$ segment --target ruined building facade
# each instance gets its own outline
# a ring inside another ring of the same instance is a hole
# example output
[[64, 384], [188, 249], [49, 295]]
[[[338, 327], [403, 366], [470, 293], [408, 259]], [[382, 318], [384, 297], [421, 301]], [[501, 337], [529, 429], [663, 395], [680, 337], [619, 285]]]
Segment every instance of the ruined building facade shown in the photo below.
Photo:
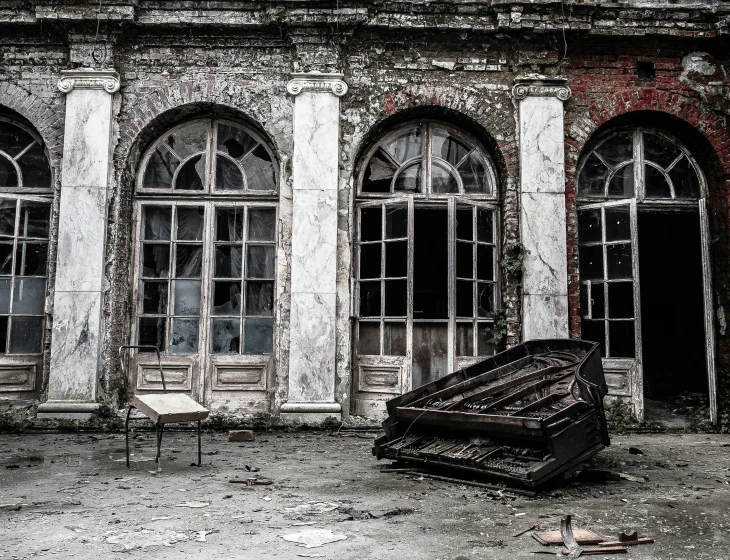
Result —
[[689, 393], [705, 394], [713, 421], [722, 413], [730, 348], [725, 318], [728, 307], [728, 189], [730, 181], [730, 3], [717, 1], [471, 0], [349, 2], [345, 0], [214, 1], [114, 0], [1, 0], [0, 16], [0, 398], [4, 404], [31, 403], [41, 417], [85, 418], [104, 404], [119, 408], [130, 393], [160, 390], [154, 350], [134, 351], [127, 381], [120, 372], [118, 350], [123, 345], [158, 346], [170, 388], [189, 393], [216, 413], [310, 422], [353, 415], [379, 416], [385, 400], [528, 338], [578, 337], [601, 342], [609, 391], [643, 417], [645, 401]]

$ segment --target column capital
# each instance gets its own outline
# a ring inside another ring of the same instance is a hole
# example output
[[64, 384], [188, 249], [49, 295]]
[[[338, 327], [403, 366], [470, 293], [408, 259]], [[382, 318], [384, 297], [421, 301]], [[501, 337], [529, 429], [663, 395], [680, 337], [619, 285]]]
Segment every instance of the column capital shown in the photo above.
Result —
[[58, 83], [58, 89], [64, 93], [68, 93], [75, 89], [103, 89], [108, 93], [112, 94], [118, 91], [120, 87], [120, 82], [118, 73], [112, 70], [78, 69], [76, 70], [65, 70], [61, 71], [62, 76]]
[[317, 71], [313, 71], [308, 73], [291, 73], [291, 79], [287, 84], [286, 89], [289, 94], [296, 96], [304, 91], [327, 93], [331, 93], [338, 97], [345, 95], [349, 88], [342, 78], [344, 74], [338, 73], [322, 73]]
[[567, 101], [571, 95], [571, 90], [566, 84], [566, 78], [560, 77], [551, 77], [549, 78], [539, 74], [532, 74], [527, 76], [516, 78], [512, 92], [515, 99], [521, 100], [531, 96], [540, 97], [556, 97], [562, 101]]

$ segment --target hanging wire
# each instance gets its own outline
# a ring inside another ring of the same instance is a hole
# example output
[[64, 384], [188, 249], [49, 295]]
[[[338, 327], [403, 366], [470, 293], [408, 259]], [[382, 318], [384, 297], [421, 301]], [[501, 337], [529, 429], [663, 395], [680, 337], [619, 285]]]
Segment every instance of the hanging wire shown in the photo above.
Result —
[[107, 52], [106, 51], [106, 43], [102, 44], [100, 50], [98, 39], [99, 39], [100, 23], [100, 19], [102, 7], [102, 0], [99, 0], [99, 4], [97, 14], [97, 18], [96, 33], [94, 41], [94, 45], [91, 54], [93, 59], [100, 67], [105, 61]]
[[563, 40], [564, 40], [564, 51], [562, 59], [559, 62], [557, 66], [558, 74], [559, 76], [561, 73], [562, 67], [567, 57], [568, 44], [567, 43], [566, 31], [565, 30], [566, 26], [565, 5], [564, 0], [561, 0], [561, 4], [562, 20], [561, 24]]

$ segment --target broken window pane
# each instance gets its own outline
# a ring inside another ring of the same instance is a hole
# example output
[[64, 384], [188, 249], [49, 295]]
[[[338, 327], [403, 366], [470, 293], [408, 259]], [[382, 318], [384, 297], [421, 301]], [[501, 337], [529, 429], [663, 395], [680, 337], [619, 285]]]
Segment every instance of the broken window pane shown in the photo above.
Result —
[[385, 282], [385, 308], [384, 315], [392, 317], [405, 316], [407, 307], [407, 280], [393, 280]]
[[7, 275], [12, 274], [13, 252], [13, 241], [8, 241], [6, 242], [0, 242], [0, 274]]
[[422, 149], [422, 145], [421, 130], [419, 126], [397, 135], [386, 141], [383, 145], [383, 149], [398, 163], [402, 163], [411, 158], [421, 155]]
[[44, 317], [23, 317], [13, 316], [11, 319], [11, 328], [9, 346], [9, 354], [29, 354], [40, 353], [42, 348], [43, 325]]
[[382, 211], [380, 206], [370, 208], [363, 208], [361, 212], [360, 235], [361, 241], [377, 241], [381, 240], [381, 229]]
[[365, 317], [372, 316], [381, 316], [381, 306], [380, 283], [379, 281], [377, 282], [360, 282], [360, 315]]
[[196, 353], [198, 350], [198, 344], [199, 320], [187, 318], [173, 318], [171, 321], [171, 327], [172, 331], [168, 351], [172, 353]]
[[438, 194], [459, 193], [459, 185], [457, 180], [453, 174], [446, 168], [436, 162], [433, 162], [431, 172], [431, 183], [433, 192]]
[[26, 276], [42, 276], [46, 274], [47, 264], [47, 243], [22, 243], [18, 242], [17, 246], [16, 263], [16, 274]]
[[616, 245], [610, 245], [606, 247], [607, 265], [607, 277], [609, 280], [620, 279], [629, 279], [633, 277], [632, 266], [632, 253], [630, 244], [620, 244]]
[[482, 280], [494, 280], [494, 263], [493, 252], [494, 250], [492, 246], [479, 244], [477, 247], [477, 279]]
[[147, 277], [167, 278], [169, 274], [169, 264], [170, 248], [168, 244], [153, 244], [145, 243], [143, 246], [142, 257], [143, 261], [142, 276]]
[[460, 278], [474, 278], [473, 266], [474, 264], [473, 247], [473, 243], [465, 243], [457, 242], [456, 247], [456, 276]]
[[51, 170], [43, 148], [37, 141], [16, 161], [21, 171], [22, 179], [24, 188], [51, 188]]
[[456, 213], [456, 237], [458, 240], [473, 241], [473, 222], [472, 224], [473, 213], [471, 208], [457, 208]]
[[245, 346], [244, 353], [249, 354], [269, 354], [272, 352], [273, 338], [273, 319], [245, 319], [244, 324], [244, 336]]
[[628, 208], [622, 209], [614, 209], [606, 208], [606, 241], [619, 241], [624, 240], [631, 241], [630, 212]]
[[168, 289], [168, 282], [142, 282], [142, 313], [147, 314], [167, 314]]
[[581, 339], [600, 343], [601, 353], [601, 357], [606, 357], [605, 342], [605, 321], [593, 321], [584, 319], [581, 323]]
[[416, 162], [400, 172], [395, 182], [394, 190], [397, 191], [421, 192], [421, 162]]
[[459, 172], [461, 176], [465, 193], [470, 194], [486, 194], [491, 193], [491, 186], [488, 179], [487, 169], [482, 158], [476, 152], [472, 152], [467, 158], [465, 162], [459, 167]]
[[177, 175], [174, 188], [178, 190], [203, 190], [206, 183], [205, 175], [206, 169], [206, 157], [204, 153], [193, 157], [183, 164]]
[[21, 212], [18, 236], [21, 237], [48, 238], [49, 234], [50, 204], [28, 201], [21, 201]]
[[474, 328], [471, 323], [457, 323], [456, 328], [456, 356], [474, 356], [474, 347], [473, 334]]
[[407, 259], [408, 244], [406, 240], [401, 242], [391, 242], [385, 243], [386, 256], [385, 263], [385, 277], [406, 277], [407, 273], [408, 257]]
[[232, 190], [239, 191], [244, 189], [244, 180], [241, 171], [236, 164], [224, 157], [219, 155], [216, 159], [216, 183], [215, 188], [218, 190]]
[[16, 200], [8, 200], [0, 199], [0, 235], [7, 236], [15, 236]]
[[257, 316], [269, 316], [273, 315], [273, 282], [247, 282], [246, 287], [246, 314]]
[[605, 183], [610, 171], [596, 155], [591, 153], [585, 162], [579, 176], [578, 185], [579, 196], [605, 196]]
[[405, 356], [407, 343], [406, 332], [406, 325], [403, 323], [396, 323], [384, 322], [383, 351], [383, 355], [388, 355]]
[[625, 166], [618, 170], [610, 181], [608, 189], [608, 196], [613, 197], [621, 197], [630, 198], [634, 196], [634, 169], [633, 163]]
[[633, 158], [633, 132], [624, 132], [615, 135], [603, 142], [595, 151], [610, 165], [615, 167], [624, 162]]
[[215, 253], [215, 269], [214, 276], [220, 278], [242, 278], [242, 250], [239, 246], [235, 246], [216, 244]]
[[600, 319], [605, 318], [605, 283], [593, 283], [591, 287], [591, 310], [593, 319]]
[[244, 170], [246, 177], [248, 190], [267, 191], [273, 191], [276, 187], [276, 179], [275, 168], [271, 158], [268, 152], [263, 146], [259, 145], [255, 150], [242, 160], [241, 164]]
[[594, 210], [581, 210], [578, 214], [578, 235], [579, 243], [598, 242], [602, 242], [601, 215], [601, 209], [596, 209]]
[[580, 310], [579, 312], [581, 317], [587, 317], [589, 314], [589, 285], [581, 283], [580, 286]]
[[228, 155], [234, 159], [239, 159], [256, 147], [258, 143], [255, 139], [243, 130], [228, 124], [218, 123], [217, 128], [217, 150]]
[[386, 228], [385, 235], [386, 239], [391, 239], [406, 238], [408, 234], [408, 212], [406, 207], [402, 206], [386, 206]]
[[181, 240], [202, 241], [203, 237], [204, 217], [204, 207], [194, 207], [178, 206], [177, 211], [177, 231], [176, 239]]
[[171, 207], [162, 207], [146, 206], [144, 212], [145, 217], [144, 240], [170, 240], [171, 228]]
[[608, 283], [609, 318], [633, 318], [634, 314], [634, 287], [632, 282], [622, 282], [618, 283]]
[[274, 208], [251, 208], [249, 212], [248, 237], [248, 241], [275, 241], [276, 212]]
[[156, 346], [161, 352], [166, 349], [166, 317], [140, 317], [138, 324], [138, 345], [149, 345]]
[[274, 245], [254, 245], [248, 244], [247, 249], [246, 278], [274, 278], [275, 258]]
[[239, 315], [242, 302], [241, 286], [240, 282], [231, 282], [215, 281], [213, 284], [213, 296], [212, 307], [214, 315]]
[[243, 237], [243, 230], [244, 210], [241, 208], [218, 208], [216, 211], [216, 241], [241, 241]]
[[698, 198], [700, 195], [700, 186], [698, 177], [696, 172], [686, 156], [676, 164], [669, 173], [670, 178], [674, 187], [677, 198]]
[[14, 188], [18, 187], [18, 177], [17, 172], [13, 164], [6, 158], [0, 155], [0, 187], [7, 188]]
[[5, 316], [6, 317], [0, 317], [0, 354], [6, 353], [7, 348], [7, 339], [8, 329], [9, 317]]
[[494, 310], [494, 285], [492, 284], [478, 283], [477, 288], [478, 317], [485, 317], [490, 316]]
[[211, 322], [211, 345], [213, 354], [236, 354], [240, 352], [240, 319], [224, 319], [214, 318]]
[[653, 162], [666, 169], [681, 153], [680, 149], [673, 143], [661, 136], [653, 134], [644, 131], [643, 136], [644, 147], [644, 160]]
[[380, 355], [380, 323], [360, 322], [359, 325], [358, 350], [359, 355]]
[[181, 280], [173, 281], [174, 301], [174, 315], [189, 315], [198, 316], [200, 312], [200, 305], [201, 285], [200, 281]]
[[463, 143], [444, 129], [434, 127], [432, 135], [432, 155], [448, 161], [451, 165], [456, 166], [467, 154], [469, 150]]
[[15, 281], [13, 294], [12, 313], [17, 314], [42, 315], [44, 312], [46, 280], [42, 278], [34, 278], [28, 279], [16, 278]]
[[0, 279], [0, 314], [9, 314], [10, 297], [11, 283], [11, 279], [7, 278], [5, 279]]
[[165, 141], [180, 158], [182, 160], [196, 153], [202, 152], [206, 149], [208, 130], [208, 122], [201, 121], [183, 127], [168, 136]]
[[391, 181], [396, 171], [396, 167], [386, 158], [381, 155], [377, 154], [371, 158], [368, 166], [365, 170], [362, 191], [368, 193], [386, 193], [390, 192]]
[[493, 211], [488, 209], [478, 208], [477, 211], [477, 240], [481, 242], [493, 243]]
[[645, 165], [645, 186], [646, 196], [650, 198], [671, 198], [670, 188], [663, 173], [651, 165]]
[[473, 282], [469, 281], [456, 281], [456, 313], [457, 317], [474, 317], [474, 303]]
[[412, 385], [416, 387], [437, 380], [448, 372], [447, 358], [448, 354], [448, 326], [446, 322], [436, 323], [419, 323], [413, 323], [413, 344]]
[[579, 249], [579, 264], [580, 278], [584, 280], [604, 279], [603, 268], [603, 250], [601, 245], [595, 246], [581, 246]]
[[199, 278], [201, 274], [202, 264], [202, 258], [203, 252], [202, 245], [190, 245], [176, 244], [176, 263], [175, 274], [177, 278]]
[[493, 337], [493, 323], [488, 323], [478, 322], [477, 339], [478, 346], [477, 351], [477, 356], [491, 356], [496, 352], [492, 341]]
[[360, 248], [360, 264], [359, 271], [361, 279], [377, 278], [381, 278], [381, 243], [375, 243], [373, 244], [363, 244]]
[[160, 144], [151, 155], [148, 161], [143, 178], [142, 187], [146, 189], [171, 189], [173, 176], [180, 163], [176, 157]]
[[8, 154], [13, 158], [17, 157], [27, 146], [34, 142], [34, 138], [24, 130], [17, 126], [7, 121], [0, 121], [0, 147], [4, 152]]
[[609, 321], [610, 357], [618, 358], [622, 357], [629, 358], [635, 357], [635, 344], [634, 321]]

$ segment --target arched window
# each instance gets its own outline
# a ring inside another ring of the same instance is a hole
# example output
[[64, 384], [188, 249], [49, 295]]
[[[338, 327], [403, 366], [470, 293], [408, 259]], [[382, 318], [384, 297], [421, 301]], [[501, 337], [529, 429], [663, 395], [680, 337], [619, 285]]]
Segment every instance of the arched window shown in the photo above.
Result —
[[[205, 388], [199, 397], [209, 403], [225, 391], [262, 390], [266, 384], [266, 365], [273, 350], [277, 225], [277, 170], [273, 154], [261, 137], [247, 127], [232, 121], [208, 119], [189, 122], [175, 127], [154, 142], [142, 158], [136, 190], [138, 225], [137, 237], [134, 339], [136, 344], [157, 346], [160, 351], [188, 367], [178, 380], [179, 388]], [[143, 368], [137, 374], [137, 389], [155, 388], [146, 379]]]
[[[52, 185], [51, 170], [43, 141], [30, 127], [10, 118], [0, 117], [0, 353], [14, 364], [19, 360], [39, 366], [42, 350], [48, 266], [48, 248]], [[22, 384], [13, 390], [34, 390], [35, 374], [29, 375]]]
[[367, 404], [376, 395], [396, 394], [431, 381], [494, 353], [492, 327], [499, 300], [499, 227], [496, 176], [491, 160], [481, 145], [469, 134], [446, 123], [427, 121], [407, 124], [387, 133], [366, 152], [359, 173], [359, 188], [356, 203], [356, 231], [354, 269], [356, 292], [353, 306], [357, 319], [355, 335], [356, 413], [371, 414]]

